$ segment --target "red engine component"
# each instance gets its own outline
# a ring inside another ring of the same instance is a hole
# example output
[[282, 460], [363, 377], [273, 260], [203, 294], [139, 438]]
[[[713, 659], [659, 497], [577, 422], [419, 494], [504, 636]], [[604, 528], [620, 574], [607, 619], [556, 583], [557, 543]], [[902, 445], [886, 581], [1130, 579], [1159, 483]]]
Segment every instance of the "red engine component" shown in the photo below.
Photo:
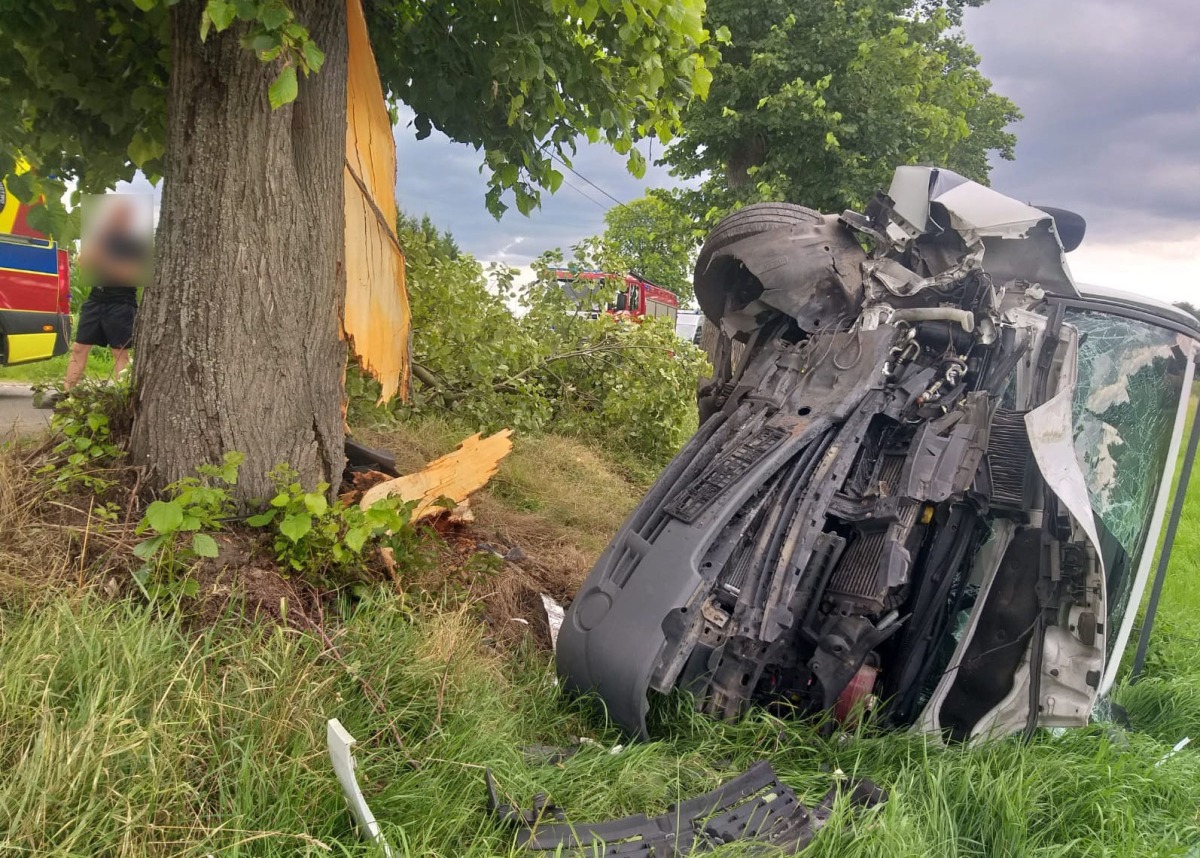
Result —
[[872, 693], [879, 672], [878, 668], [863, 664], [838, 697], [834, 709], [834, 717], [840, 724], [852, 726], [857, 719], [857, 712], [868, 711], [873, 707], [876, 699]]

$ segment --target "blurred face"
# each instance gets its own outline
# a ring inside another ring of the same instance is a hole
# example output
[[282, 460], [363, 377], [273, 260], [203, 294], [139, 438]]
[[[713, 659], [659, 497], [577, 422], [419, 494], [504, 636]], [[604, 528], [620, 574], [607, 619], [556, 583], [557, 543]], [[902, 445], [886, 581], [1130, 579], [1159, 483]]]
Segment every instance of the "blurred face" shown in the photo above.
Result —
[[106, 226], [115, 231], [122, 233], [134, 232], [135, 212], [132, 204], [128, 201], [116, 196], [107, 208]]
[[110, 284], [121, 285], [144, 285], [149, 279], [151, 228], [153, 222], [152, 199], [147, 195], [110, 194], [84, 198], [83, 204], [82, 267], [88, 275]]
[[144, 241], [150, 241], [153, 220], [153, 200], [149, 195], [135, 194], [107, 194], [88, 196], [83, 199], [82, 222], [83, 229], [82, 237], [85, 244], [97, 234], [112, 233], [135, 236]]

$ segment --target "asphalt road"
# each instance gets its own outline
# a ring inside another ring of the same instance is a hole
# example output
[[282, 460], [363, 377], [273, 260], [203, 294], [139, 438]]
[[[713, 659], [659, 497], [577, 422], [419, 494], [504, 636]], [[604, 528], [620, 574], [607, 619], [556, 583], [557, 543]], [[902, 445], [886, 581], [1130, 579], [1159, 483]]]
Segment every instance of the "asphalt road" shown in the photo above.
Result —
[[6, 440], [15, 434], [30, 434], [48, 426], [51, 411], [34, 408], [32, 402], [32, 391], [28, 385], [5, 382], [0, 382], [0, 441]]

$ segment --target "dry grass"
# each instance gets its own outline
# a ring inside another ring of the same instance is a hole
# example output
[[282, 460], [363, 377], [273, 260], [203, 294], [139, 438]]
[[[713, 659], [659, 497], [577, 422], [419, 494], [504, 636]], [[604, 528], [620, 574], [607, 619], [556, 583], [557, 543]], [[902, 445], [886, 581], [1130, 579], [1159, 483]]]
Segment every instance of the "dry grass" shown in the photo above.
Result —
[[[85, 512], [85, 526], [82, 531], [47, 516], [47, 499], [31, 478], [33, 468], [21, 446], [14, 443], [0, 448], [0, 601], [18, 601], [24, 604], [35, 602], [73, 580], [81, 584], [90, 576], [85, 561], [86, 554], [91, 530], [98, 522], [89, 522]], [[62, 512], [63, 501], [54, 501]]]
[[[470, 591], [484, 602], [498, 638], [512, 642], [531, 627], [540, 646], [550, 645], [540, 595], [545, 593], [564, 603], [571, 599], [600, 553], [646, 488], [630, 481], [616, 466], [589, 448], [573, 440], [557, 436], [515, 437], [513, 451], [489, 486], [470, 501], [477, 519], [471, 537], [505, 550], [518, 547], [525, 557], [518, 562], [504, 564], [497, 574], [474, 581]], [[426, 462], [452, 450], [469, 432], [442, 420], [432, 419], [409, 422], [387, 432], [355, 432], [360, 441], [393, 452], [402, 471], [416, 470]], [[530, 625], [514, 624], [514, 620], [526, 620]]]
[[[515, 436], [513, 453], [503, 461], [498, 475], [479, 498], [476, 511], [480, 518], [535, 540], [539, 547], [569, 544], [583, 550], [589, 565], [615, 532], [647, 487], [631, 481], [617, 466], [578, 441], [558, 436], [549, 435], [536, 437]], [[471, 432], [438, 419], [424, 419], [402, 424], [386, 432], [360, 430], [354, 434], [364, 442], [393, 452], [402, 473], [418, 469], [428, 461], [452, 450]]]

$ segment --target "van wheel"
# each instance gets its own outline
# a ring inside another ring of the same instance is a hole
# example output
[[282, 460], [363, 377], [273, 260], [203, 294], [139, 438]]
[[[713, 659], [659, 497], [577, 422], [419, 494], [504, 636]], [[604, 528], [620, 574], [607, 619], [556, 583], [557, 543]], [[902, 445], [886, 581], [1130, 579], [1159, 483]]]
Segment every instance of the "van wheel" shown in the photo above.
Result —
[[695, 269], [695, 280], [706, 270], [714, 253], [742, 239], [775, 229], [796, 226], [809, 226], [821, 223], [824, 217], [813, 209], [788, 203], [757, 203], [742, 208], [724, 217], [709, 234], [700, 251]]
[[[692, 282], [698, 283], [702, 274], [706, 272], [713, 254], [740, 240], [776, 229], [820, 224], [824, 217], [813, 209], [789, 203], [758, 203], [747, 206], [728, 215], [720, 221], [708, 235], [699, 253]], [[701, 305], [705, 311], [701, 328], [700, 347], [705, 351], [714, 370], [714, 376], [702, 383], [698, 395], [698, 410], [700, 422], [705, 422], [719, 407], [719, 397], [724, 386], [728, 382], [742, 357], [745, 348], [743, 344], [730, 341], [709, 314], [710, 309]]]

